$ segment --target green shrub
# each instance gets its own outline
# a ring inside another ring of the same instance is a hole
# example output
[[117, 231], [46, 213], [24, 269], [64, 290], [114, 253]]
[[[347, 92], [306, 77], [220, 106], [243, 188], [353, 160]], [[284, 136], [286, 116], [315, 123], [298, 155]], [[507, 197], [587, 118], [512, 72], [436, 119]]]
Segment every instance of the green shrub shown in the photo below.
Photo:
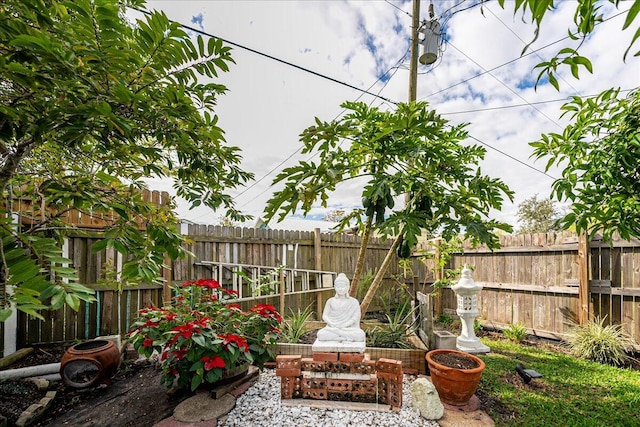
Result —
[[515, 343], [521, 343], [526, 337], [527, 333], [527, 329], [525, 325], [520, 322], [515, 323], [517, 324], [512, 324], [503, 330], [503, 334], [511, 341]]
[[407, 302], [399, 307], [392, 316], [388, 314], [386, 315], [388, 323], [382, 327], [377, 326], [367, 332], [367, 346], [373, 347], [392, 348], [413, 348], [413, 346], [408, 340], [409, 335], [413, 328], [413, 326], [410, 321], [414, 312]]
[[301, 312], [299, 307], [296, 312], [290, 309], [290, 315], [286, 316], [284, 321], [281, 326], [284, 340], [289, 343], [298, 343], [300, 339], [307, 331], [305, 324], [312, 314], [310, 306], [308, 306]]
[[570, 332], [568, 342], [572, 354], [578, 357], [605, 364], [616, 365], [622, 365], [628, 358], [627, 352], [632, 350], [634, 343], [633, 339], [622, 329], [622, 325], [611, 324], [604, 326], [606, 316], [602, 318], [598, 317], [589, 321], [584, 325], [575, 325]]
[[437, 317], [436, 321], [445, 327], [446, 327], [452, 324], [454, 320], [452, 316], [446, 313], [443, 313]]

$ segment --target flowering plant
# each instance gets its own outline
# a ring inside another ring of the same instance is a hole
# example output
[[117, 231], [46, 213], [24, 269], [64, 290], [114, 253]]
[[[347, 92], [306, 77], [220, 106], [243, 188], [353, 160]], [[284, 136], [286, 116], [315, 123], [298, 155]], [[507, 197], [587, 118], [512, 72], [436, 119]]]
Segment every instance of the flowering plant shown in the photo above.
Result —
[[161, 382], [170, 388], [176, 381], [179, 387], [189, 386], [193, 391], [202, 383], [214, 383], [222, 378], [224, 369], [232, 369], [248, 363], [262, 368], [265, 362], [273, 358], [276, 341], [280, 333], [278, 326], [283, 320], [272, 305], [259, 304], [244, 312], [237, 302], [237, 292], [225, 289], [213, 278], [185, 282], [182, 286], [174, 287], [174, 296], [170, 308], [147, 307], [140, 310], [138, 319], [131, 326], [128, 337], [138, 352], [148, 357], [155, 351], [160, 355], [162, 373]]

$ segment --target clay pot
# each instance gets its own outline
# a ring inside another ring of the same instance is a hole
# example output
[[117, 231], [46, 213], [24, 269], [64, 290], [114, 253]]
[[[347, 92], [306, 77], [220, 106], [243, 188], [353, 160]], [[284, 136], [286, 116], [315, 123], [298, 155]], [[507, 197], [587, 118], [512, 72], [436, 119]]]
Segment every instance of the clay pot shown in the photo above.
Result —
[[120, 351], [112, 341], [104, 340], [93, 340], [71, 346], [65, 353], [62, 358], [60, 368], [60, 374], [63, 381], [66, 385], [77, 388], [85, 388], [97, 385], [101, 383], [109, 382], [110, 378], [116, 373], [120, 363]]
[[[474, 355], [460, 351], [445, 349], [436, 349], [428, 352], [425, 356], [429, 367], [432, 382], [438, 392], [442, 402], [454, 406], [464, 406], [471, 398], [475, 392], [479, 383], [482, 373], [485, 368], [485, 364], [481, 359]], [[478, 367], [471, 369], [462, 369], [445, 366], [433, 360], [433, 356], [443, 353], [454, 353], [459, 356], [468, 358], [477, 362]]]

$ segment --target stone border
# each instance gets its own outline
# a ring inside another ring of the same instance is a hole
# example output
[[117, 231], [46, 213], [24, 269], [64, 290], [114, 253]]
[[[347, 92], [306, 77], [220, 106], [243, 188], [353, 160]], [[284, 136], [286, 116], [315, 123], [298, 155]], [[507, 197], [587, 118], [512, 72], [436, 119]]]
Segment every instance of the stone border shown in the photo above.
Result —
[[31, 424], [38, 418], [42, 416], [45, 412], [51, 405], [56, 395], [56, 391], [50, 391], [46, 393], [45, 397], [41, 398], [39, 402], [31, 405], [25, 410], [22, 413], [16, 422], [16, 426], [22, 427], [27, 426]]

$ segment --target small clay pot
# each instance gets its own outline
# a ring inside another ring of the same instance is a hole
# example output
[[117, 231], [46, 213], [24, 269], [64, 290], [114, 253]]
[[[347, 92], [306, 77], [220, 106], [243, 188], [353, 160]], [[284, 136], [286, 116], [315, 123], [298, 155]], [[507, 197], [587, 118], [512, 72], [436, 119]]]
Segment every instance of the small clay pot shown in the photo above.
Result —
[[[463, 406], [468, 403], [475, 392], [479, 383], [482, 373], [485, 368], [485, 364], [481, 359], [474, 355], [461, 351], [446, 349], [436, 349], [428, 352], [425, 356], [428, 364], [431, 376], [431, 380], [437, 391], [442, 402], [454, 406]], [[431, 357], [441, 353], [454, 353], [462, 357], [466, 357], [475, 361], [479, 366], [472, 369], [462, 369], [445, 366], [435, 361]]]
[[66, 351], [61, 360], [60, 373], [63, 382], [67, 385], [76, 388], [86, 388], [110, 381], [110, 378], [117, 372], [120, 362], [120, 351], [112, 341], [104, 340], [92, 340], [72, 346]]

